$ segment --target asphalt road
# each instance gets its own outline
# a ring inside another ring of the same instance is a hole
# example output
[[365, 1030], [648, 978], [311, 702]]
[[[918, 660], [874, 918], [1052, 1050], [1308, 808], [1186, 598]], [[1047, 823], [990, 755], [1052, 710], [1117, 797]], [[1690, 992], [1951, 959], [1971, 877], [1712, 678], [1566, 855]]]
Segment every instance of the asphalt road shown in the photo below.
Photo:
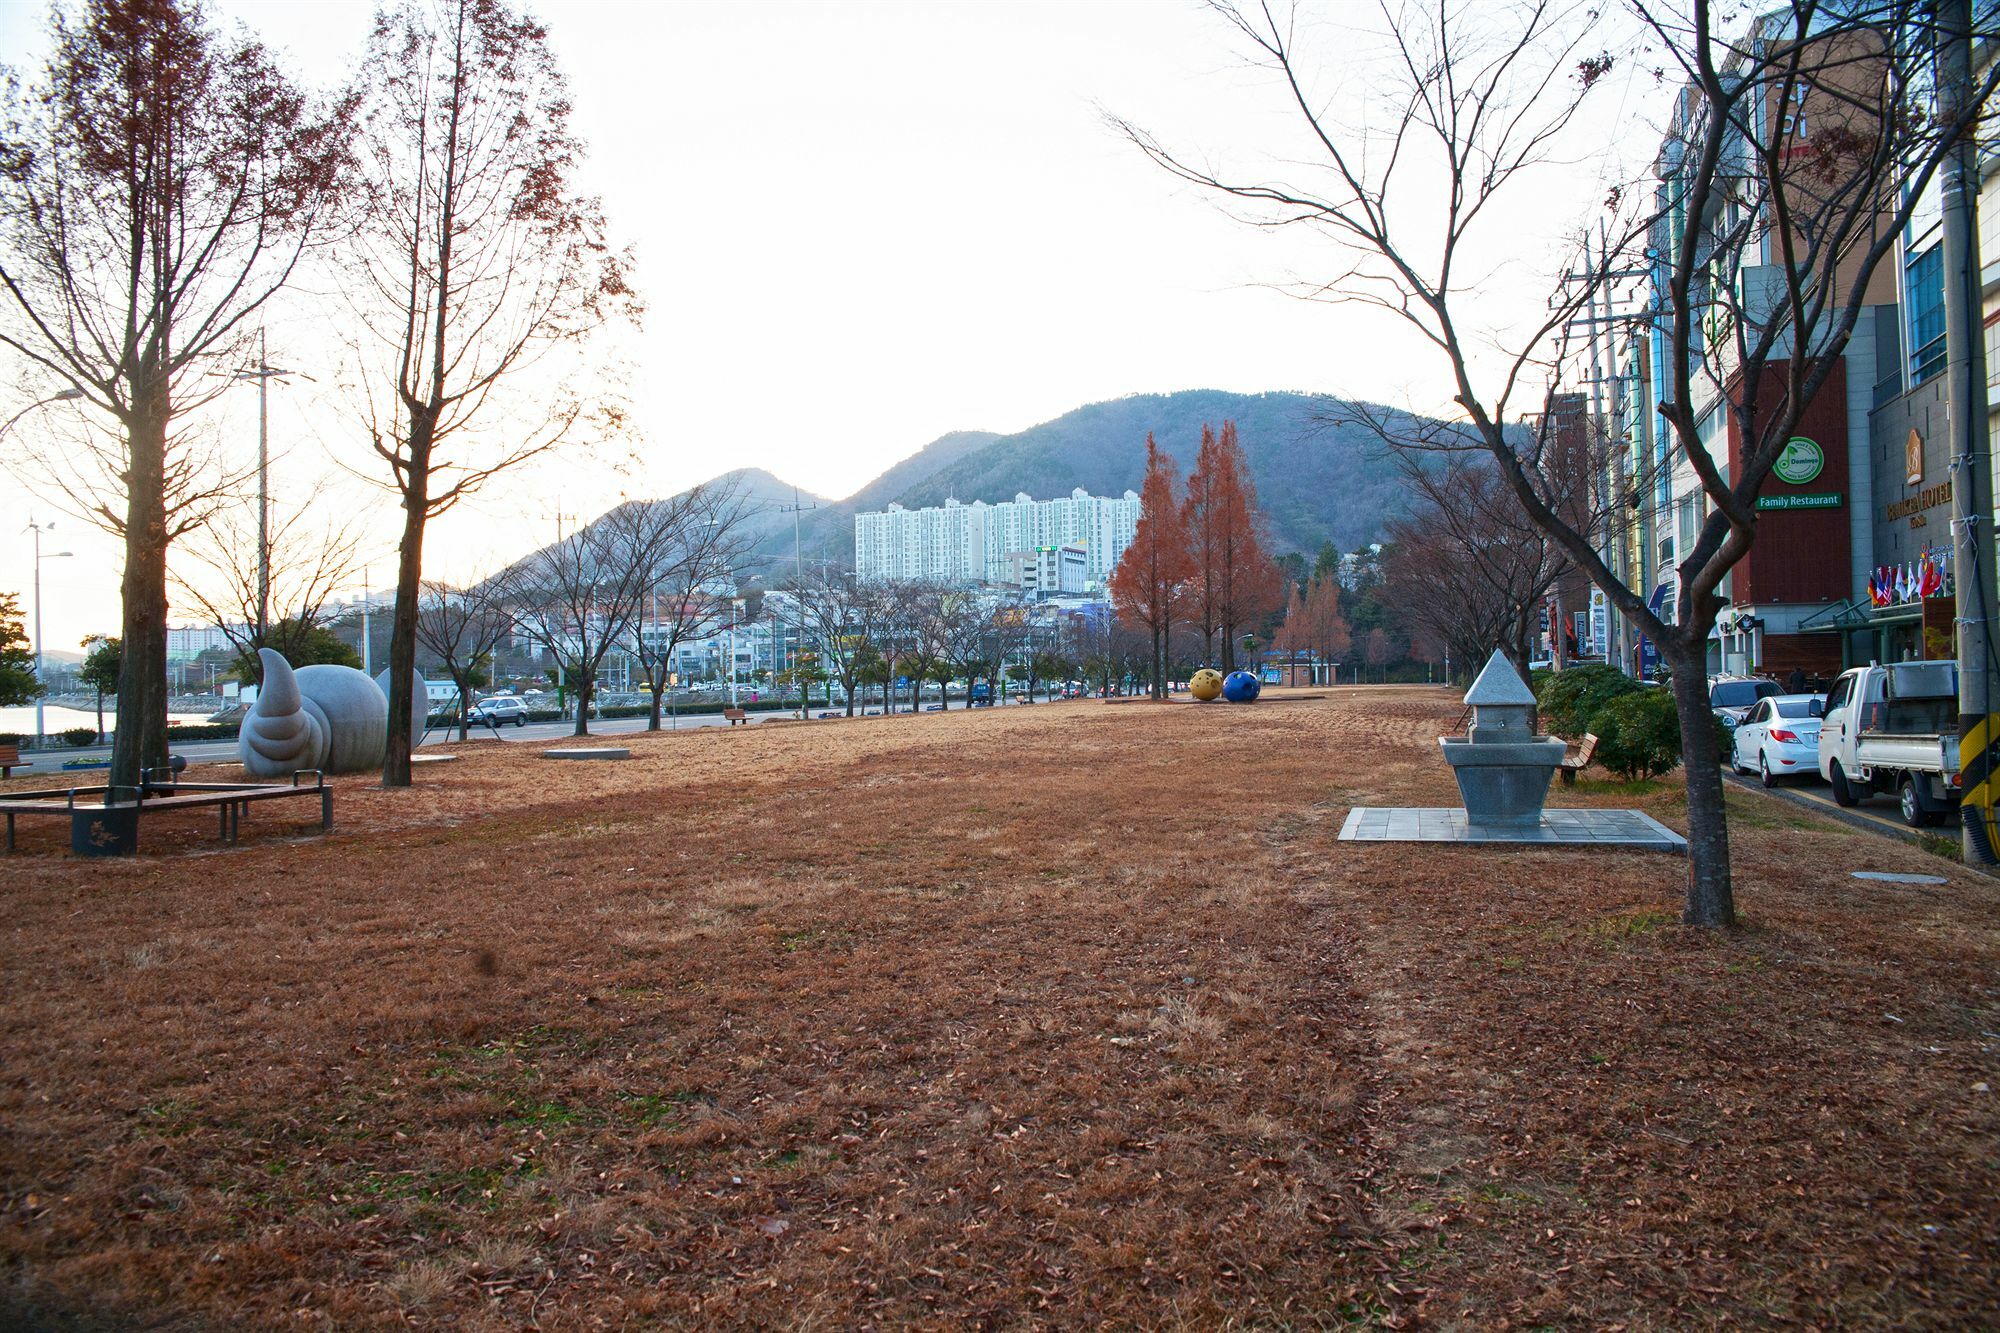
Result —
[[[1861, 800], [1856, 806], [1843, 809], [1833, 799], [1830, 787], [1817, 776], [1781, 780], [1773, 790], [1798, 801], [1832, 812], [1835, 818], [1860, 820], [1879, 827], [1883, 831], [1901, 837], [1910, 837], [1914, 833], [1901, 819], [1897, 798], [1892, 794], [1877, 795]], [[1725, 770], [1725, 778], [1749, 789], [1764, 790], [1760, 779]], [[1947, 825], [1938, 825], [1936, 830], [1949, 835], [1952, 829]]]

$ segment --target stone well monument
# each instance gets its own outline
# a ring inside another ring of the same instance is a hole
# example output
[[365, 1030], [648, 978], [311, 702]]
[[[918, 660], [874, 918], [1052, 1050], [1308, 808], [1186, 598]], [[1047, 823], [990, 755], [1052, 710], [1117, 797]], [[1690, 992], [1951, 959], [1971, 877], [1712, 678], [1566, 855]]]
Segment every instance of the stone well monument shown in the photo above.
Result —
[[1533, 730], [1534, 694], [1503, 655], [1495, 649], [1465, 698], [1474, 715], [1466, 737], [1439, 737], [1442, 751], [1456, 778], [1469, 825], [1527, 828], [1539, 825], [1551, 779], [1564, 758], [1567, 744], [1559, 738], [1536, 737]]
[[1464, 699], [1473, 713], [1467, 736], [1439, 737], [1442, 753], [1457, 782], [1464, 807], [1353, 807], [1338, 836], [1342, 842], [1419, 842], [1613, 847], [1685, 853], [1685, 839], [1641, 810], [1594, 807], [1544, 809], [1553, 776], [1564, 759], [1567, 744], [1559, 738], [1535, 736], [1533, 726], [1534, 695], [1505, 657], [1496, 649]]

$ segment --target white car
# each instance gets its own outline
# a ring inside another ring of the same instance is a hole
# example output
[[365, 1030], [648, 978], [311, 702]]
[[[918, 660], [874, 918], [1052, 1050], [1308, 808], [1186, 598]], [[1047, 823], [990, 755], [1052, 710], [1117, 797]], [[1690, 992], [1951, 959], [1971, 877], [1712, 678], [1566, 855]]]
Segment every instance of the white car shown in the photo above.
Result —
[[1738, 772], [1756, 772], [1766, 787], [1775, 786], [1779, 778], [1818, 772], [1818, 752], [1824, 696], [1811, 694], [1769, 696], [1755, 702], [1733, 733], [1732, 767]]

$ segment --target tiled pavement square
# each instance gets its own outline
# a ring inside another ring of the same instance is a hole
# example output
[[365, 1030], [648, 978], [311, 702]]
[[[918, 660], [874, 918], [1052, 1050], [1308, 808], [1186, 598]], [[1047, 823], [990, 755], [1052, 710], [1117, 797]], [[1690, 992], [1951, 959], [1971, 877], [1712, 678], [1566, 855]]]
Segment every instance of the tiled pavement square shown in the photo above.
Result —
[[1474, 844], [1510, 844], [1618, 846], [1685, 854], [1685, 838], [1641, 811], [1591, 808], [1546, 810], [1537, 828], [1507, 828], [1468, 824], [1463, 808], [1359, 807], [1352, 809], [1338, 837], [1344, 841], [1435, 842]]

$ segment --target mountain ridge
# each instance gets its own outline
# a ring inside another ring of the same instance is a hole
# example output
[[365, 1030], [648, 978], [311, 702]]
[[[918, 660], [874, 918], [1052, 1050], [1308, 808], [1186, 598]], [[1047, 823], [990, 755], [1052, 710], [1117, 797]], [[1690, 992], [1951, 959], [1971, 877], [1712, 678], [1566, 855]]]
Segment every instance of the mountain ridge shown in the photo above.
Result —
[[1011, 435], [973, 430], [947, 432], [891, 466], [843, 499], [823, 497], [754, 466], [725, 471], [703, 485], [738, 485], [743, 491], [749, 572], [786, 578], [795, 553], [808, 562], [853, 563], [854, 516], [899, 503], [912, 510], [954, 498], [962, 503], [1007, 501], [1022, 493], [1041, 500], [1065, 497], [1079, 487], [1091, 494], [1116, 496], [1141, 487], [1147, 434], [1173, 456], [1183, 477], [1196, 458], [1202, 428], [1235, 420], [1274, 553], [1316, 554], [1328, 541], [1344, 552], [1382, 539], [1388, 522], [1406, 513], [1409, 495], [1399, 465], [1364, 416], [1414, 422], [1410, 414], [1313, 394], [1279, 391], [1249, 394], [1201, 389], [1139, 394], [1088, 404]]

